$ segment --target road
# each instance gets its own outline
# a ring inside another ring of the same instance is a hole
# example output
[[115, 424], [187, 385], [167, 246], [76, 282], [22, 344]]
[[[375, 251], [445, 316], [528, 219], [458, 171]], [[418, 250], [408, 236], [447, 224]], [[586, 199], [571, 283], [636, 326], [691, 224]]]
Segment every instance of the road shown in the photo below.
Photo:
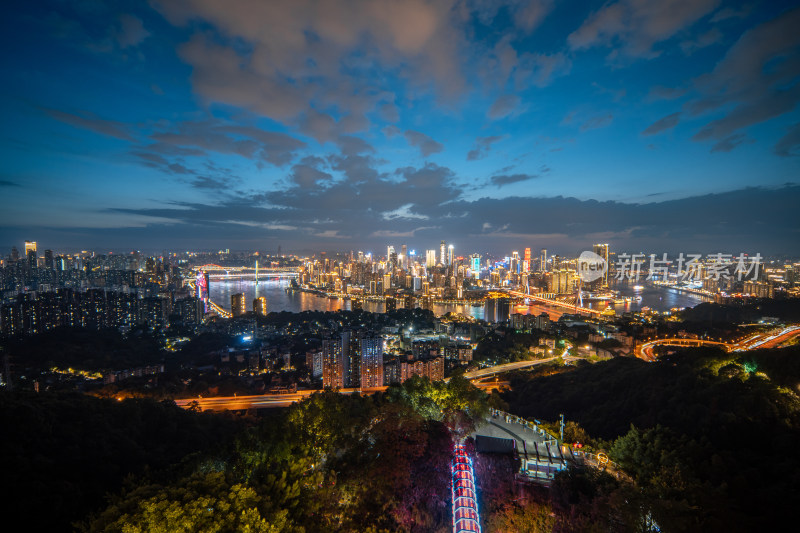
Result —
[[728, 351], [742, 351], [766, 348], [774, 348], [796, 336], [800, 335], [800, 326], [793, 325], [776, 332], [772, 332], [753, 335], [737, 342], [728, 343], [717, 341], [711, 341], [703, 339], [670, 338], [656, 339], [644, 343], [637, 348], [636, 356], [641, 359], [653, 362], [656, 358], [654, 350], [656, 346], [714, 346], [721, 347]]
[[515, 362], [497, 365], [465, 373], [464, 377], [471, 380], [486, 378], [497, 374], [534, 366], [558, 360], [562, 360], [566, 362], [574, 361], [580, 358], [569, 356], [564, 357], [558, 356], [545, 359], [541, 359]]
[[[214, 411], [255, 409], [285, 407], [304, 400], [320, 390], [302, 390], [292, 393], [255, 395], [176, 399], [175, 403], [180, 407], [187, 409], [195, 406], [203, 411], [210, 410]], [[578, 358], [570, 356], [528, 361], [523, 361], [498, 365], [463, 374], [466, 378], [471, 380], [476, 387], [488, 391], [501, 388], [509, 384], [505, 381], [483, 382], [479, 380], [501, 373], [537, 365], [561, 359], [567, 362], [577, 360]], [[371, 394], [384, 391], [389, 387], [385, 386], [364, 389], [356, 388], [339, 389], [340, 394]]]

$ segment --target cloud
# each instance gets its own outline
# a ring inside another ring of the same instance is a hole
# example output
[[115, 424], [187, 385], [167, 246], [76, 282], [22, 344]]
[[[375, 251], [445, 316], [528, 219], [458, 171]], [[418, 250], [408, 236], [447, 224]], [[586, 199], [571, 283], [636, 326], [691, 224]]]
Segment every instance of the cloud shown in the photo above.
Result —
[[790, 127], [788, 131], [776, 144], [774, 148], [775, 153], [781, 157], [798, 156], [800, 155], [800, 123], [797, 123]]
[[[440, 2], [379, 0], [317, 1], [222, 3], [199, 0], [155, 1], [155, 7], [174, 25], [196, 32], [180, 51], [180, 57], [192, 67], [192, 87], [205, 101], [229, 104], [287, 123], [308, 112], [314, 102], [337, 118], [352, 115], [365, 124], [364, 113], [382, 106], [380, 111], [393, 118], [392, 106], [384, 106], [381, 101], [394, 87], [389, 82], [373, 91], [357, 92], [366, 77], [378, 81], [373, 72], [377, 69], [398, 74], [411, 90], [427, 93], [432, 87], [440, 97], [453, 97], [464, 90], [463, 51], [471, 46], [466, 39], [466, 21], [452, 0]], [[362, 130], [338, 130], [337, 134]], [[335, 125], [342, 126], [347, 122], [339, 119]]]
[[[171, 128], [151, 134], [150, 139], [161, 145], [169, 145], [181, 149], [188, 149], [189, 153], [197, 155], [206, 151], [227, 154], [235, 154], [249, 159], [265, 161], [277, 166], [282, 166], [290, 162], [295, 156], [296, 152], [306, 146], [304, 142], [282, 133], [266, 131], [250, 125], [242, 125], [215, 119], [198, 121], [183, 121]], [[153, 147], [141, 147], [143, 151]]]
[[471, 161], [481, 159], [487, 156], [493, 144], [505, 138], [505, 136], [489, 136], [487, 137], [480, 137], [476, 138], [475, 145], [473, 149], [468, 152], [467, 159]]
[[701, 34], [694, 39], [689, 39], [681, 42], [680, 47], [684, 54], [689, 55], [697, 50], [720, 43], [724, 37], [722, 33], [718, 28], [714, 27], [702, 34]]
[[680, 112], [676, 112], [660, 119], [646, 128], [641, 134], [645, 136], [655, 135], [656, 134], [675, 127], [679, 123], [680, 117]]
[[89, 130], [93, 132], [123, 140], [134, 140], [129, 132], [129, 126], [123, 123], [117, 121], [102, 119], [87, 111], [83, 111], [79, 114], [75, 114], [53, 109], [42, 108], [48, 115], [55, 119], [75, 127]]
[[500, 187], [511, 184], [529, 180], [534, 179], [538, 177], [537, 175], [523, 174], [515, 174], [511, 175], [497, 175], [491, 177], [491, 183], [496, 186]]
[[410, 145], [418, 148], [423, 157], [427, 157], [432, 154], [442, 152], [444, 148], [442, 144], [434, 140], [428, 136], [420, 132], [412, 130], [406, 130], [404, 133], [405, 138]]
[[144, 27], [142, 20], [134, 15], [126, 14], [122, 14], [119, 18], [119, 31], [116, 36], [117, 43], [122, 49], [126, 48], [136, 46], [145, 40], [150, 34]]
[[687, 90], [683, 88], [675, 88], [660, 86], [655, 86], [650, 89], [647, 98], [649, 100], [671, 100], [679, 98], [687, 93]]
[[613, 121], [614, 116], [609, 113], [609, 114], [592, 117], [585, 121], [580, 127], [580, 131], [583, 132], [595, 129], [603, 128], [609, 126]]
[[9, 180], [1, 179], [0, 180], [0, 188], [5, 187], [21, 187], [21, 185], [20, 184]]
[[592, 15], [575, 31], [568, 36], [568, 44], [573, 51], [599, 46], [614, 46], [625, 55], [632, 57], [650, 58], [657, 56], [661, 53], [652, 49], [655, 44], [668, 40], [683, 30], [690, 27], [717, 7], [719, 0], [663, 0], [656, 2], [650, 2], [638, 0], [621, 0], [614, 3], [608, 4]]
[[726, 139], [738, 131], [787, 113], [795, 109], [800, 101], [800, 85], [796, 76], [800, 62], [800, 32], [795, 31], [800, 25], [800, 8], [796, 8], [744, 32], [718, 63], [712, 71], [697, 78], [694, 83], [699, 96], [685, 105], [686, 112], [696, 116], [722, 109], [725, 115], [709, 122], [692, 138], [696, 141], [717, 140]]
[[520, 105], [520, 97], [514, 94], [506, 94], [498, 97], [490, 107], [487, 113], [488, 118], [496, 120], [507, 117]]
[[745, 134], [735, 134], [721, 140], [712, 147], [711, 152], [729, 152], [743, 143], [752, 143], [753, 141], [747, 138]]

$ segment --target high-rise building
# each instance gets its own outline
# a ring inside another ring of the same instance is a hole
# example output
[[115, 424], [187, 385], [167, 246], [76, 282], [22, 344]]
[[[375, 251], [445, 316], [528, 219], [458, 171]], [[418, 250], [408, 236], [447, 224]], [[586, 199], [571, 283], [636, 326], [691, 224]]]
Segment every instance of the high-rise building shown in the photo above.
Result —
[[35, 241], [25, 241], [24, 245], [26, 257], [28, 253], [28, 252], [33, 251], [35, 254], [37, 251], [37, 242]]
[[44, 254], [45, 268], [50, 270], [54, 269], [54, 256], [53, 251], [48, 249], [49, 250], [45, 250]]
[[401, 247], [401, 252], [399, 258], [399, 266], [404, 269], [408, 268], [408, 254], [407, 245], [403, 244]]
[[440, 261], [443, 266], [447, 266], [446, 247], [446, 243], [443, 239], [440, 244]]
[[524, 250], [523, 267], [523, 271], [527, 273], [528, 272], [530, 271], [531, 261], [531, 248], [525, 248]]
[[593, 247], [593, 252], [604, 259], [606, 264], [606, 269], [604, 274], [602, 278], [598, 279], [602, 287], [608, 287], [608, 280], [609, 244], [594, 244]]
[[360, 386], [363, 388], [380, 387], [384, 385], [383, 372], [384, 367], [383, 360], [383, 338], [379, 335], [364, 332], [359, 335], [358, 340], [358, 351], [360, 358]]
[[547, 270], [547, 250], [545, 249], [541, 249], [540, 256], [540, 271], [542, 272], [546, 272]]
[[345, 384], [345, 359], [342, 348], [342, 340], [341, 336], [330, 336], [322, 340], [322, 373], [323, 387], [328, 388], [344, 388]]
[[451, 267], [454, 263], [454, 245], [450, 244], [448, 248], [448, 258], [447, 265]]
[[426, 253], [426, 267], [427, 269], [431, 269], [435, 267], [436, 265], [436, 250], [427, 250]]
[[480, 272], [480, 266], [481, 256], [478, 254], [472, 254], [470, 257], [470, 269], [473, 273], [475, 277], [478, 277], [478, 273]]
[[247, 312], [246, 305], [245, 295], [242, 293], [238, 293], [231, 295], [231, 312], [233, 317], [237, 317], [242, 316]]
[[253, 299], [253, 310], [256, 315], [265, 316], [267, 315], [267, 300], [265, 296], [261, 296]]

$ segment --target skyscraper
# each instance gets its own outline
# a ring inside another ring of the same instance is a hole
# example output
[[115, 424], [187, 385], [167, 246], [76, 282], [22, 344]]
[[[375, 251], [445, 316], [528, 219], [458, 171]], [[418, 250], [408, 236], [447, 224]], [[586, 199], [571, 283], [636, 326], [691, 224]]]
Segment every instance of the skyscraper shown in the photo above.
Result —
[[37, 242], [35, 241], [25, 241], [24, 246], [26, 256], [31, 250], [35, 253], [37, 252]]
[[376, 334], [363, 332], [359, 335], [358, 342], [358, 350], [360, 358], [360, 386], [364, 388], [379, 387], [383, 386], [383, 340], [381, 336]]
[[399, 258], [399, 266], [404, 269], [408, 268], [408, 254], [407, 245], [403, 244], [401, 247], [401, 252]]
[[530, 271], [531, 265], [531, 248], [525, 248], [524, 250], [523, 267], [523, 271], [527, 273], [528, 272]]
[[448, 257], [447, 266], [452, 266], [454, 263], [454, 245], [450, 244], [448, 248]]
[[242, 316], [246, 313], [246, 306], [245, 295], [242, 293], [238, 293], [231, 295], [231, 312], [233, 317], [237, 317]]
[[547, 270], [547, 250], [545, 249], [541, 249], [540, 258], [540, 271], [542, 272], [546, 272]]
[[606, 269], [604, 274], [602, 278], [598, 279], [601, 283], [599, 284], [603, 287], [608, 287], [608, 272], [609, 250], [609, 244], [594, 244], [593, 247], [593, 252], [604, 259], [606, 264]]
[[427, 269], [431, 269], [435, 267], [436, 265], [436, 250], [427, 250], [426, 253], [426, 267]]
[[446, 247], [446, 243], [443, 239], [440, 244], [440, 261], [443, 266], [447, 266]]
[[267, 315], [267, 300], [265, 296], [261, 296], [253, 299], [253, 310], [256, 315], [265, 316]]
[[330, 336], [322, 340], [322, 350], [323, 354], [322, 371], [323, 387], [338, 388], [344, 388], [344, 378], [345, 374], [344, 361], [344, 355], [342, 349], [342, 340], [340, 336]]

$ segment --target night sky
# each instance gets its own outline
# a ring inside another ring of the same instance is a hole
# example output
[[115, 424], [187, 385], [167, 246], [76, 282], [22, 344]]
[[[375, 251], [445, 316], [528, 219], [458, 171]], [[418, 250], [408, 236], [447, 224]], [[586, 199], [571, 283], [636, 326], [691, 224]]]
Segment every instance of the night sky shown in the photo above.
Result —
[[800, 13], [797, 2], [766, 1], [662, 0], [496, 2], [180, 0], [122, 2], [69, 0], [12, 2], [2, 23], [2, 134], [0, 138], [0, 254], [30, 238], [51, 249], [141, 250], [182, 249], [384, 250], [387, 243], [422, 250], [447, 239], [460, 254], [475, 251], [503, 253], [530, 246], [573, 255], [595, 242], [609, 242], [613, 249], [653, 252], [800, 253]]

